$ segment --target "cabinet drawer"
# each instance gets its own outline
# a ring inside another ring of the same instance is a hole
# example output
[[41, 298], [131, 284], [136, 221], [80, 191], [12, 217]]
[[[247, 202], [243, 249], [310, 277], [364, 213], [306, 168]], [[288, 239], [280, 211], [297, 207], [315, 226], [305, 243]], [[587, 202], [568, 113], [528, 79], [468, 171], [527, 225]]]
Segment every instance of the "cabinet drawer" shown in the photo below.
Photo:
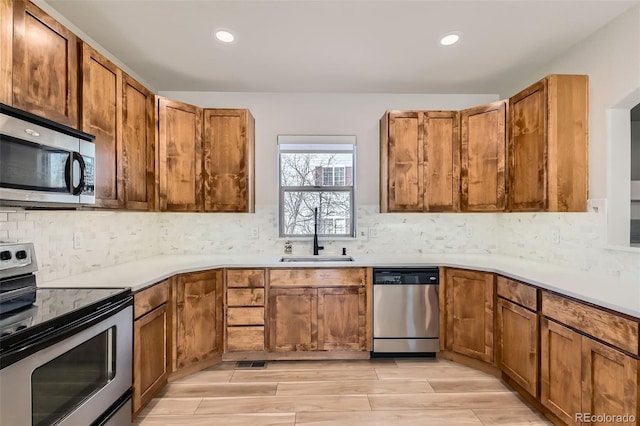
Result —
[[533, 311], [537, 311], [537, 299], [536, 288], [510, 279], [502, 276], [498, 276], [497, 281], [497, 290], [498, 296], [511, 301]]
[[638, 326], [637, 322], [603, 310], [557, 295], [543, 291], [542, 296], [542, 314], [585, 333], [615, 346], [634, 355], [638, 355]]
[[227, 289], [227, 306], [264, 306], [264, 289]]
[[254, 326], [250, 327], [227, 327], [227, 352], [242, 351], [264, 351], [265, 348], [264, 343], [264, 326]]
[[229, 269], [226, 271], [227, 277], [227, 287], [265, 287], [265, 271], [262, 269], [255, 269], [239, 270]]
[[269, 275], [269, 282], [271, 287], [325, 287], [348, 286], [364, 286], [366, 282], [366, 269], [362, 268], [341, 268], [337, 269], [327, 268], [318, 269], [304, 268], [299, 268], [295, 269], [271, 269]]
[[264, 307], [229, 307], [227, 311], [227, 326], [264, 325]]
[[169, 284], [170, 280], [165, 280], [139, 292], [135, 293], [134, 298], [134, 318], [138, 318], [154, 309], [162, 304], [167, 302], [169, 295]]

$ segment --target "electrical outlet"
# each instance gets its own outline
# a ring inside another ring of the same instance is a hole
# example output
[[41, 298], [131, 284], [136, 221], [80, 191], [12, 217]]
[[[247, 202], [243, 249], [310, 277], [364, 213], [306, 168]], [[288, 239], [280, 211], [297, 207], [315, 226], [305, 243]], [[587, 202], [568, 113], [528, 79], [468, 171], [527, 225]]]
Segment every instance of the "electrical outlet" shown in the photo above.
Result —
[[81, 249], [83, 240], [82, 235], [80, 232], [74, 232], [73, 235], [73, 248], [76, 249]]
[[473, 230], [472, 226], [468, 225], [466, 225], [465, 228], [465, 234], [467, 238], [472, 238], [473, 236]]
[[365, 241], [369, 239], [369, 228], [365, 226], [361, 226], [357, 231], [357, 238], [362, 241]]
[[254, 239], [258, 239], [259, 237], [259, 227], [253, 227], [249, 229], [249, 238]]
[[376, 238], [378, 237], [378, 233], [377, 228], [373, 227], [370, 227], [368, 228], [369, 238]]
[[559, 244], [560, 242], [560, 231], [557, 229], [553, 229], [551, 232], [551, 242], [555, 244]]

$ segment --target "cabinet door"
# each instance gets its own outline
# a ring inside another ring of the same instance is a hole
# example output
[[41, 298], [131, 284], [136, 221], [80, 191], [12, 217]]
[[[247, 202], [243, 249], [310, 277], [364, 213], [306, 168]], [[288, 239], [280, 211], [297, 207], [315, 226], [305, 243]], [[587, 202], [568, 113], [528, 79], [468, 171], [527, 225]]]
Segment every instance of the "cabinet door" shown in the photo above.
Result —
[[204, 210], [215, 212], [253, 212], [255, 207], [254, 164], [254, 120], [248, 110], [218, 109], [206, 109], [204, 113], [204, 139], [203, 146], [204, 168]]
[[202, 166], [201, 147], [202, 109], [193, 106], [160, 97], [159, 102], [158, 122], [159, 134], [159, 175], [160, 211], [200, 211], [202, 203]]
[[444, 211], [457, 211], [459, 207], [460, 185], [459, 181], [460, 169], [460, 146], [458, 113], [454, 111], [436, 111], [425, 113], [424, 128], [425, 136], [424, 151], [424, 210], [437, 212]]
[[606, 414], [616, 416], [632, 415], [638, 418], [638, 361], [616, 350], [583, 336], [582, 341], [582, 412], [596, 414]]
[[537, 314], [506, 300], [499, 298], [497, 302], [497, 357], [501, 370], [508, 375], [534, 397], [537, 397], [538, 381], [538, 350], [539, 330]]
[[366, 339], [365, 322], [366, 318], [365, 309], [365, 288], [318, 288], [318, 350], [366, 350]]
[[317, 296], [317, 289], [271, 289], [268, 302], [269, 318], [269, 350], [274, 351], [301, 351], [316, 350], [318, 346], [318, 328], [317, 319], [318, 315]]
[[183, 368], [221, 353], [222, 349], [222, 298], [222, 271], [207, 271], [182, 275], [178, 277], [176, 284], [176, 369]]
[[541, 403], [568, 425], [574, 425], [581, 424], [575, 420], [575, 413], [583, 412], [581, 401], [581, 335], [567, 328], [543, 318], [540, 325], [541, 335]]
[[501, 101], [465, 110], [460, 113], [461, 123], [461, 208], [464, 211], [503, 211], [505, 207], [506, 115], [506, 105], [505, 101]]
[[509, 136], [508, 151], [509, 165], [508, 169], [509, 181], [509, 210], [519, 211], [536, 210], [544, 210], [547, 206], [547, 82], [545, 78], [509, 99]]
[[447, 269], [445, 275], [446, 321], [447, 325], [446, 336], [446, 348], [455, 352], [462, 354], [487, 362], [492, 363], [494, 359], [493, 352], [493, 317], [494, 279], [493, 274], [488, 273], [453, 269]]
[[[382, 167], [389, 167], [386, 173], [387, 177], [388, 212], [418, 212], [423, 211], [424, 204], [423, 161], [424, 156], [423, 151], [424, 131], [423, 120], [425, 115], [416, 111], [408, 111], [404, 112], [391, 112], [388, 116], [388, 129], [387, 148], [382, 150], [381, 157]], [[384, 158], [386, 152], [387, 158]]]
[[0, 80], [4, 83], [0, 85], [0, 102], [8, 105], [12, 105], [12, 75], [13, 43], [13, 13], [12, 4], [13, 0], [0, 0]]
[[102, 55], [86, 44], [82, 44], [82, 123], [81, 130], [96, 136], [95, 142], [97, 166], [96, 183], [96, 207], [119, 208], [124, 206], [122, 131], [121, 121], [122, 101], [122, 73], [120, 69]]
[[25, 0], [15, 0], [13, 9], [14, 13], [13, 56], [13, 106], [70, 126], [78, 128], [78, 40], [74, 34], [29, 1]]
[[123, 72], [122, 91], [122, 140], [124, 159], [124, 182], [126, 199], [125, 203], [127, 209], [144, 210], [153, 210], [155, 206], [155, 112], [154, 94], [128, 75]]
[[134, 355], [133, 378], [133, 413], [139, 412], [165, 384], [168, 374], [169, 362], [167, 342], [168, 332], [168, 321], [166, 304], [164, 304], [134, 322]]

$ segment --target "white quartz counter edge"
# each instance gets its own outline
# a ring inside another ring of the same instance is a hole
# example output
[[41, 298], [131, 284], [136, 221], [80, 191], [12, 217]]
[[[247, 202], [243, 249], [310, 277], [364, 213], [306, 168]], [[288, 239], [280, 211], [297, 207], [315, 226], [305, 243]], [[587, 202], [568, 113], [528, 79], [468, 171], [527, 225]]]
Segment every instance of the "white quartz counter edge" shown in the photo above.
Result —
[[610, 309], [640, 318], [640, 283], [609, 276], [598, 275], [567, 268], [505, 256], [473, 254], [433, 254], [416, 256], [354, 256], [354, 262], [303, 262], [287, 263], [279, 262], [280, 256], [259, 255], [231, 256], [200, 255], [158, 256], [96, 270], [56, 280], [38, 283], [38, 287], [130, 287], [132, 291], [136, 291], [177, 274], [224, 267], [245, 268], [256, 267], [356, 267], [441, 266], [472, 269], [497, 273]]

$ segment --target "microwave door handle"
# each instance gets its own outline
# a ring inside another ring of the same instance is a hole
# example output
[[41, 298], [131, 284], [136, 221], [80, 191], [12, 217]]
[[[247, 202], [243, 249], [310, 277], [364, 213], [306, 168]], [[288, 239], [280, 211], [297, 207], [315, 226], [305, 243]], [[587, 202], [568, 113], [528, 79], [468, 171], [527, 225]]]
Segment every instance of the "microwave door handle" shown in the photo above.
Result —
[[80, 169], [80, 177], [79, 181], [78, 186], [72, 188], [72, 195], [80, 195], [84, 189], [85, 183], [85, 175], [86, 167], [85, 162], [81, 154], [77, 152], [72, 152], [72, 163], [78, 162]]
[[65, 170], [64, 175], [66, 187], [68, 192], [71, 193], [73, 189], [72, 186], [71, 177], [71, 173], [72, 155], [68, 155], [65, 165]]

